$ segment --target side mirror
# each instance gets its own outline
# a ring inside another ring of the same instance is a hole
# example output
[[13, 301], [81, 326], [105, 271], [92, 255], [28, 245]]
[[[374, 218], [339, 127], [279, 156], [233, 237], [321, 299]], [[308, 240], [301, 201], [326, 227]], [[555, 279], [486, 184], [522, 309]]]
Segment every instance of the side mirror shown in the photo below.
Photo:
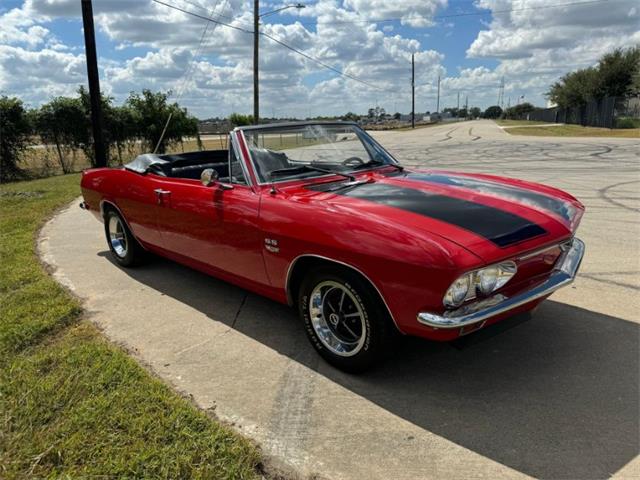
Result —
[[207, 168], [202, 171], [200, 179], [202, 184], [207, 187], [212, 185], [218, 181], [218, 172], [211, 168]]

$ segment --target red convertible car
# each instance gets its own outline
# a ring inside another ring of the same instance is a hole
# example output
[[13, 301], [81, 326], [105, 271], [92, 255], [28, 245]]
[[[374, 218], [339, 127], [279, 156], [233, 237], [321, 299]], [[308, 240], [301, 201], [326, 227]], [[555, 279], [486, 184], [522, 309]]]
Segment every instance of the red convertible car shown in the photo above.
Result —
[[313, 347], [331, 364], [348, 371], [362, 371], [383, 357], [395, 332], [448, 342], [519, 312], [531, 310], [556, 290], [572, 282], [583, 257], [584, 243], [574, 236], [585, 207], [571, 195], [548, 186], [496, 176], [403, 168], [388, 152], [356, 124], [308, 122], [236, 128], [229, 136], [228, 149], [168, 155], [143, 154], [124, 167], [86, 170], [82, 177], [83, 207], [103, 221], [108, 245], [116, 262], [124, 267], [135, 266], [150, 251], [297, 308]]

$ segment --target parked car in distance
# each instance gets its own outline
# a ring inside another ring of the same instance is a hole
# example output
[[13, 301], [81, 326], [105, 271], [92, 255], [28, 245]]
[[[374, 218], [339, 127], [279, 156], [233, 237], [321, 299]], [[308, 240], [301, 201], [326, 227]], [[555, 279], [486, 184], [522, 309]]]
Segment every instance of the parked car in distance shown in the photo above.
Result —
[[85, 170], [81, 182], [84, 208], [103, 221], [107, 242], [114, 260], [123, 267], [138, 265], [149, 251], [297, 308], [310, 342], [325, 360], [346, 371], [364, 371], [384, 357], [396, 332], [439, 341], [450, 341], [521, 312], [531, 310], [556, 290], [573, 281], [583, 256], [585, 244], [574, 236], [585, 207], [571, 195], [549, 186], [496, 176], [403, 168], [384, 148], [356, 124], [309, 122], [238, 127], [229, 134], [228, 149], [167, 155], [144, 154], [123, 167]]

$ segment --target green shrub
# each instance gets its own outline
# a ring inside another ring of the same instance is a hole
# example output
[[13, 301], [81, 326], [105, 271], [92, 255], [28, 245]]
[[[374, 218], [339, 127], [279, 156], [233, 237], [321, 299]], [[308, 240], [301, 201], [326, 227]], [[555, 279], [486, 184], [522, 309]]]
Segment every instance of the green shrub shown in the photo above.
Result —
[[627, 129], [640, 128], [640, 118], [620, 117], [615, 120], [615, 128], [620, 129]]

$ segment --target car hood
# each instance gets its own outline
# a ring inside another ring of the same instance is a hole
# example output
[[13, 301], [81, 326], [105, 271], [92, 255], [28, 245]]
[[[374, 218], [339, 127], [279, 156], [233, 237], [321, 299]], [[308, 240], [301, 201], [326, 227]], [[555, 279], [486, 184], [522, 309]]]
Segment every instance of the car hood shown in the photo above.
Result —
[[323, 182], [296, 186], [294, 195], [338, 213], [342, 211], [362, 218], [362, 222], [373, 221], [400, 226], [442, 237], [463, 247], [487, 262], [494, 261], [563, 241], [571, 237], [578, 225], [584, 209], [581, 203], [565, 192], [543, 185], [490, 175], [453, 173], [445, 171], [387, 170], [358, 175], [358, 182], [350, 187], [348, 182]]

